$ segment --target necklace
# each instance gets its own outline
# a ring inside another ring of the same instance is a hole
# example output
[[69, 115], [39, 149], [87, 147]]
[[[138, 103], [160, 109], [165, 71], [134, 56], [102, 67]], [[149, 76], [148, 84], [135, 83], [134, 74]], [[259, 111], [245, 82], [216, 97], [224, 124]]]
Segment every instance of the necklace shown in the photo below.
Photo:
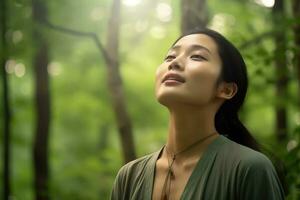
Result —
[[[161, 200], [168, 200], [169, 198], [170, 191], [171, 187], [171, 181], [176, 178], [172, 168], [174, 162], [179, 155], [190, 150], [194, 147], [203, 142], [207, 139], [216, 134], [215, 132], [205, 137], [198, 140], [192, 144], [172, 155], [169, 151], [167, 145], [165, 145], [165, 149], [167, 154], [168, 165], [168, 169], [166, 177], [164, 183], [162, 191]], [[169, 155], [171, 155], [171, 163], [169, 160]]]

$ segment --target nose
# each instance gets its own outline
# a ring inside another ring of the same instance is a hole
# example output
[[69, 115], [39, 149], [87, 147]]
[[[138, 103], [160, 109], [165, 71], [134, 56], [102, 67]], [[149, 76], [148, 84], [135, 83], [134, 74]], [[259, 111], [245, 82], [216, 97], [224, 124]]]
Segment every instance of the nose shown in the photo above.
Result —
[[181, 62], [179, 62], [179, 61], [177, 58], [175, 59], [169, 64], [168, 69], [169, 70], [183, 70], [183, 66]]

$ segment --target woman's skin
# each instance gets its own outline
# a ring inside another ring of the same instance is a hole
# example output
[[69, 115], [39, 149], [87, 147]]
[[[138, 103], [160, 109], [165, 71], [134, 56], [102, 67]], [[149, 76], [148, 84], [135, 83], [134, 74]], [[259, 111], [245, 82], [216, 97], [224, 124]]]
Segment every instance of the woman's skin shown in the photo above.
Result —
[[[206, 148], [218, 135], [214, 122], [214, 118], [217, 111], [224, 101], [233, 97], [237, 91], [237, 87], [235, 83], [229, 83], [218, 81], [221, 73], [222, 62], [218, 53], [217, 46], [213, 39], [204, 34], [192, 34], [181, 38], [169, 51], [164, 61], [158, 68], [156, 74], [156, 98], [160, 103], [168, 108], [170, 114], [168, 135], [166, 144], [169, 151], [173, 154], [177, 153], [199, 140], [215, 132], [216, 134], [193, 148], [177, 156], [172, 167], [175, 177], [171, 182], [169, 198], [173, 200], [179, 199], [194, 168]], [[152, 198], [155, 200], [161, 199], [161, 194], [163, 186], [168, 169], [168, 158], [171, 163], [171, 158], [164, 149], [156, 164], [154, 184]]]

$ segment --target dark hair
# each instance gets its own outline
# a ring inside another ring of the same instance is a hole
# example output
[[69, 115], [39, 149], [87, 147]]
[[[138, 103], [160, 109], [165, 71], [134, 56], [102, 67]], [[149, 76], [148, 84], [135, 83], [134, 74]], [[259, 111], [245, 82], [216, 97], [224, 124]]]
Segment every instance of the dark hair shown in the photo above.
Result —
[[188, 35], [195, 34], [204, 34], [208, 36], [214, 40], [218, 48], [218, 52], [222, 62], [221, 74], [218, 81], [232, 82], [236, 84], [238, 88], [237, 92], [234, 97], [230, 99], [225, 101], [220, 107], [216, 114], [215, 119], [215, 124], [216, 128], [219, 133], [240, 144], [248, 147], [257, 151], [261, 151], [262, 148], [268, 155], [272, 157], [277, 172], [286, 193], [287, 195], [288, 191], [287, 186], [285, 180], [285, 172], [283, 163], [276, 158], [271, 152], [260, 146], [254, 138], [240, 120], [238, 116], [238, 112], [243, 104], [246, 96], [248, 85], [248, 81], [246, 65], [242, 56], [234, 45], [230, 42], [223, 36], [219, 33], [215, 31], [210, 29], [205, 28], [203, 29], [196, 29], [181, 36], [176, 40], [174, 44], [183, 37]]

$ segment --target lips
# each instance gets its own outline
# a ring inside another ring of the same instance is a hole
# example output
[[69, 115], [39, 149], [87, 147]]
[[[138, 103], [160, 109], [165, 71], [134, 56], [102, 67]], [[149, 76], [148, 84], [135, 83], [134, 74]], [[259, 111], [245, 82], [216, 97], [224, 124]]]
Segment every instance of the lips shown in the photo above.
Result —
[[182, 83], [186, 82], [185, 81], [185, 79], [181, 76], [178, 74], [172, 73], [168, 73], [170, 74], [165, 75], [162, 81], [162, 83], [166, 82], [167, 81], [176, 81]]

